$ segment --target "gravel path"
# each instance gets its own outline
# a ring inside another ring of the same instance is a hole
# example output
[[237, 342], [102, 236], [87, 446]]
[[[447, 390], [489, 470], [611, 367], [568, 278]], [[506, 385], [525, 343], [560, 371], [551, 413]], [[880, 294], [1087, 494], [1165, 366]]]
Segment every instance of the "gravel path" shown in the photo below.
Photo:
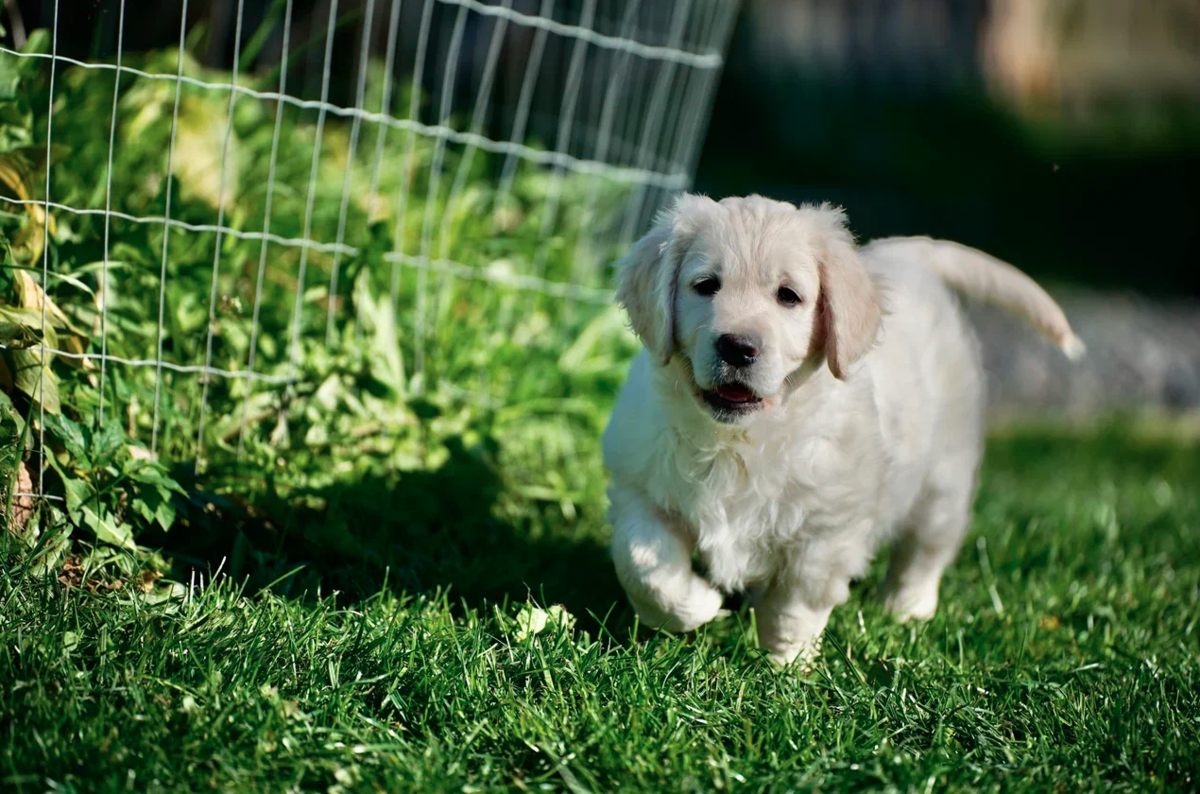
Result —
[[1089, 351], [1081, 361], [1072, 363], [1047, 341], [1010, 317], [990, 308], [969, 307], [984, 348], [985, 364], [989, 374], [989, 393], [992, 409], [1000, 414], [1059, 413], [1080, 417], [1118, 410], [1158, 409], [1179, 412], [1200, 410], [1200, 302], [1155, 302], [1137, 295], [1071, 292], [1055, 294]]

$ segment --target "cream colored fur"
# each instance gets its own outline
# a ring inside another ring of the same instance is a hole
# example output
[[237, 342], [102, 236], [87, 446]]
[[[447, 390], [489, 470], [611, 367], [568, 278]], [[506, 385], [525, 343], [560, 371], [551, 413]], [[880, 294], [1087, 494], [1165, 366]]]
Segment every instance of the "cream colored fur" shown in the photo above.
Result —
[[[1014, 310], [1072, 354], [1083, 350], [1058, 306], [1030, 279], [1004, 263], [961, 245], [918, 238], [893, 238], [857, 248], [841, 211], [827, 205], [798, 207], [756, 196], [720, 201], [690, 195], [682, 196], [623, 262], [619, 296], [647, 350], [635, 360], [604, 437], [604, 455], [611, 474], [612, 555], [619, 579], [644, 623], [678, 631], [694, 630], [719, 614], [724, 592], [749, 591], [755, 596], [760, 645], [779, 663], [812, 659], [832, 609], [847, 599], [851, 580], [863, 575], [881, 544], [894, 544], [884, 603], [900, 619], [928, 619], [936, 610], [941, 573], [954, 557], [967, 527], [983, 448], [984, 383], [977, 343], [952, 290]], [[731, 333], [756, 342], [754, 362], [732, 367], [718, 352], [717, 339]], [[721, 399], [734, 385], [756, 399], [726, 411]], [[693, 553], [703, 562], [704, 576], [693, 571]]]

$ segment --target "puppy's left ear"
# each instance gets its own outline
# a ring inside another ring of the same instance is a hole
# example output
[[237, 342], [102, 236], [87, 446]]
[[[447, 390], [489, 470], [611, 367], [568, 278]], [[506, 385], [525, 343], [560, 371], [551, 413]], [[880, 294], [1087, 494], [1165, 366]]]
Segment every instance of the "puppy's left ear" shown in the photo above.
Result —
[[629, 315], [633, 329], [661, 365], [668, 364], [675, 352], [674, 315], [680, 268], [695, 239], [705, 214], [718, 206], [715, 202], [704, 196], [683, 194], [673, 205], [658, 216], [654, 228], [636, 244], [627, 256], [619, 263], [619, 284], [616, 296]]
[[844, 381], [850, 365], [861, 358], [875, 342], [881, 326], [882, 312], [878, 289], [861, 261], [852, 236], [847, 226], [844, 211], [826, 204], [815, 210], [820, 215], [823, 232], [819, 237], [820, 309], [825, 338], [825, 352], [827, 364], [835, 377]]

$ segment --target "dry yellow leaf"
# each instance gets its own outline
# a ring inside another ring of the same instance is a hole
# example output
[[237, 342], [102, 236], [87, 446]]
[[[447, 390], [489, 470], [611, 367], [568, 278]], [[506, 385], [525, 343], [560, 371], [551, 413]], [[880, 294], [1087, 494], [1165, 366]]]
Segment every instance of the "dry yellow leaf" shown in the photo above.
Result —
[[19, 270], [15, 279], [17, 291], [21, 301], [21, 308], [36, 312], [41, 312], [44, 301], [47, 320], [55, 325], [81, 335], [71, 324], [67, 317], [55, 303], [45, 295], [44, 291], [27, 270]]
[[[0, 155], [0, 186], [9, 197], [21, 202], [28, 217], [27, 221], [13, 238], [13, 250], [18, 259], [27, 263], [37, 261], [41, 258], [44, 249], [47, 219], [44, 206], [34, 201], [31, 185], [34, 170], [31, 162], [23, 153], [13, 151]], [[56, 230], [52, 214], [49, 221], [50, 232], [53, 236]]]

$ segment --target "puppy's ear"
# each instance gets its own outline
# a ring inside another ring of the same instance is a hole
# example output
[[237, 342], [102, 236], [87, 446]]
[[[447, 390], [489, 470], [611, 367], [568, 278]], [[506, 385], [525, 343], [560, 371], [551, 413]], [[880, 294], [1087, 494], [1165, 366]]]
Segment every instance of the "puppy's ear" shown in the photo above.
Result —
[[706, 197], [684, 194], [669, 208], [659, 215], [652, 230], [636, 243], [628, 255], [619, 263], [619, 283], [616, 296], [629, 315], [633, 329], [661, 365], [667, 364], [675, 353], [674, 315], [680, 268], [695, 239], [705, 213], [718, 205]]
[[853, 239], [847, 227], [844, 211], [824, 203], [817, 211], [822, 217], [823, 233], [819, 236], [820, 306], [821, 320], [824, 331], [824, 346], [827, 363], [835, 378], [844, 379], [850, 366], [867, 352], [875, 342], [880, 328], [882, 311], [878, 290], [860, 259]]

